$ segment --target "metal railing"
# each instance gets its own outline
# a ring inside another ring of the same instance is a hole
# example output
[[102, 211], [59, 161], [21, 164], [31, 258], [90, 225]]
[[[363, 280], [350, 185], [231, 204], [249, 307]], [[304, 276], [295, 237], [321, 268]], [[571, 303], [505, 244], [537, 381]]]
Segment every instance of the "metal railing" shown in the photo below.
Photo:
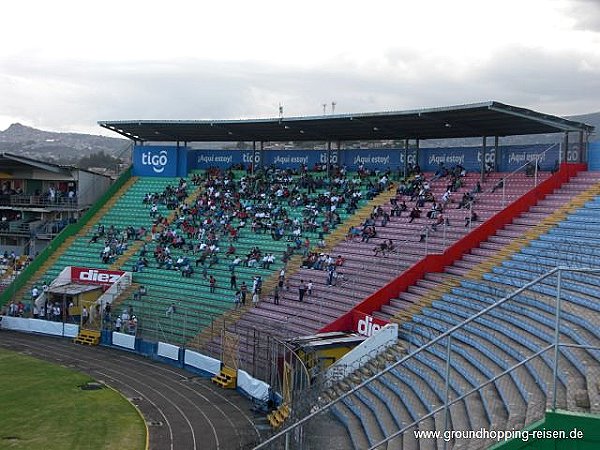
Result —
[[[417, 418], [382, 427], [384, 439], [369, 439], [368, 449], [382, 448], [393, 439], [416, 439], [410, 431], [432, 429], [444, 432], [461, 425], [461, 414], [471, 426], [497, 427], [504, 423], [510, 429], [511, 423], [527, 424], [543, 415], [545, 405], [552, 409], [574, 408], [574, 394], [586, 387], [585, 380], [594, 368], [600, 369], [600, 336], [591, 341], [585, 338], [600, 326], [600, 314], [582, 314], [587, 299], [575, 289], [598, 285], [600, 268], [570, 268], [561, 266], [551, 270], [495, 301], [505, 290], [491, 282], [482, 284], [481, 298], [472, 301], [485, 307], [456, 325], [446, 318], [452, 314], [464, 316], [469, 310], [459, 298], [455, 304], [449, 303], [446, 314], [432, 312], [422, 321], [415, 322], [412, 328], [405, 328], [403, 337], [410, 340], [412, 333], [431, 340], [376, 374], [366, 379], [269, 438], [255, 448], [323, 448], [329, 443], [305, 439], [324, 416], [334, 410], [338, 416], [347, 408], [357, 417], [368, 417], [370, 408], [361, 407], [365, 401], [363, 389], [368, 389], [372, 398], [380, 388], [374, 382], [388, 390], [397, 389], [396, 394], [406, 408], [411, 408]], [[399, 412], [394, 400], [389, 408], [391, 416]], [[429, 335], [419, 331], [428, 327], [436, 331]], [[445, 447], [448, 442], [440, 440], [437, 447]], [[378, 415], [375, 421], [385, 420]]]
[[[473, 200], [469, 201], [464, 209], [468, 212], [468, 216], [465, 220], [465, 228], [470, 232], [473, 227], [472, 217], [474, 206], [477, 202], [477, 197], [483, 195], [490, 195], [496, 192], [500, 187], [502, 190], [502, 209], [507, 206], [508, 199], [506, 189], [508, 183], [518, 174], [526, 172], [533, 165], [532, 182], [532, 188], [538, 187], [539, 181], [539, 175], [538, 170], [540, 161], [544, 160], [546, 153], [555, 148], [558, 144], [554, 143], [543, 151], [534, 155], [531, 159], [500, 179], [491, 187], [484, 190], [480, 193], [475, 193]], [[442, 228], [442, 248], [434, 251], [430, 252], [431, 247], [429, 240], [432, 231], [429, 226], [425, 232], [424, 255], [443, 253], [453, 242], [448, 239], [448, 224], [445, 222], [439, 226]]]

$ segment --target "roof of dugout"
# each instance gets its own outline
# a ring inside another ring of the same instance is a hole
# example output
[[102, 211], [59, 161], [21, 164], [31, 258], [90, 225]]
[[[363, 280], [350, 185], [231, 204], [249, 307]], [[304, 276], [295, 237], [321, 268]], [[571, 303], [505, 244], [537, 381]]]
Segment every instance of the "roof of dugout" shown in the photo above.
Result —
[[490, 102], [417, 110], [275, 118], [267, 119], [219, 120], [166, 120], [98, 121], [99, 125], [137, 142], [215, 142], [238, 141], [336, 141], [402, 139], [425, 139], [505, 136], [542, 134], [564, 132], [593, 132], [594, 127], [583, 123], [497, 102]]

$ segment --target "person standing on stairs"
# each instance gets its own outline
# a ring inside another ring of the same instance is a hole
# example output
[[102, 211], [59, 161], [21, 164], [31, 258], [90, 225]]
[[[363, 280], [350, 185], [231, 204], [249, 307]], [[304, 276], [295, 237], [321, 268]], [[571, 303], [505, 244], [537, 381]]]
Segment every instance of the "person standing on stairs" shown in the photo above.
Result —
[[304, 297], [307, 289], [307, 287], [305, 284], [304, 280], [301, 280], [298, 288], [299, 294], [299, 302], [303, 302]]

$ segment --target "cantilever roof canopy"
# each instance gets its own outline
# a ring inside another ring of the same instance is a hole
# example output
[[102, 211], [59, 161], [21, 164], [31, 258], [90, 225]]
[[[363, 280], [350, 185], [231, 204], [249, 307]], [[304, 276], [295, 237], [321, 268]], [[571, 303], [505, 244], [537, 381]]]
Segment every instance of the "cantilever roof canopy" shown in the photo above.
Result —
[[99, 125], [138, 142], [209, 142], [232, 141], [335, 141], [401, 139], [427, 139], [540, 134], [563, 132], [592, 132], [594, 127], [581, 123], [527, 109], [492, 101], [483, 103], [417, 110], [318, 116], [291, 117], [247, 120], [179, 120], [157, 121], [148, 120], [128, 121], [99, 121]]

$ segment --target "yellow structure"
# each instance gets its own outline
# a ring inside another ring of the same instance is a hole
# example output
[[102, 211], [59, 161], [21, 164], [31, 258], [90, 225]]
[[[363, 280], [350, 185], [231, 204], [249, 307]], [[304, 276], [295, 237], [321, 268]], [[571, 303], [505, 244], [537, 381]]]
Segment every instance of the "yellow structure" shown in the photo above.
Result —
[[321, 371], [326, 369], [351, 350], [366, 339], [366, 337], [358, 335], [341, 332], [328, 332], [297, 338], [290, 342], [290, 346], [297, 349], [296, 353], [304, 362], [309, 371], [316, 367]]
[[48, 292], [49, 300], [52, 303], [57, 303], [67, 308], [70, 316], [81, 316], [83, 306], [87, 307], [89, 312], [90, 305], [96, 302], [103, 292], [102, 286], [87, 284], [68, 283], [63, 285], [51, 287]]
[[95, 345], [93, 346], [99, 345], [100, 341], [101, 335], [100, 331], [81, 329], [78, 335], [73, 342], [84, 345]]
[[226, 366], [224, 366], [221, 370], [219, 374], [211, 378], [212, 382], [226, 389], [235, 389], [237, 386], [237, 370]]

